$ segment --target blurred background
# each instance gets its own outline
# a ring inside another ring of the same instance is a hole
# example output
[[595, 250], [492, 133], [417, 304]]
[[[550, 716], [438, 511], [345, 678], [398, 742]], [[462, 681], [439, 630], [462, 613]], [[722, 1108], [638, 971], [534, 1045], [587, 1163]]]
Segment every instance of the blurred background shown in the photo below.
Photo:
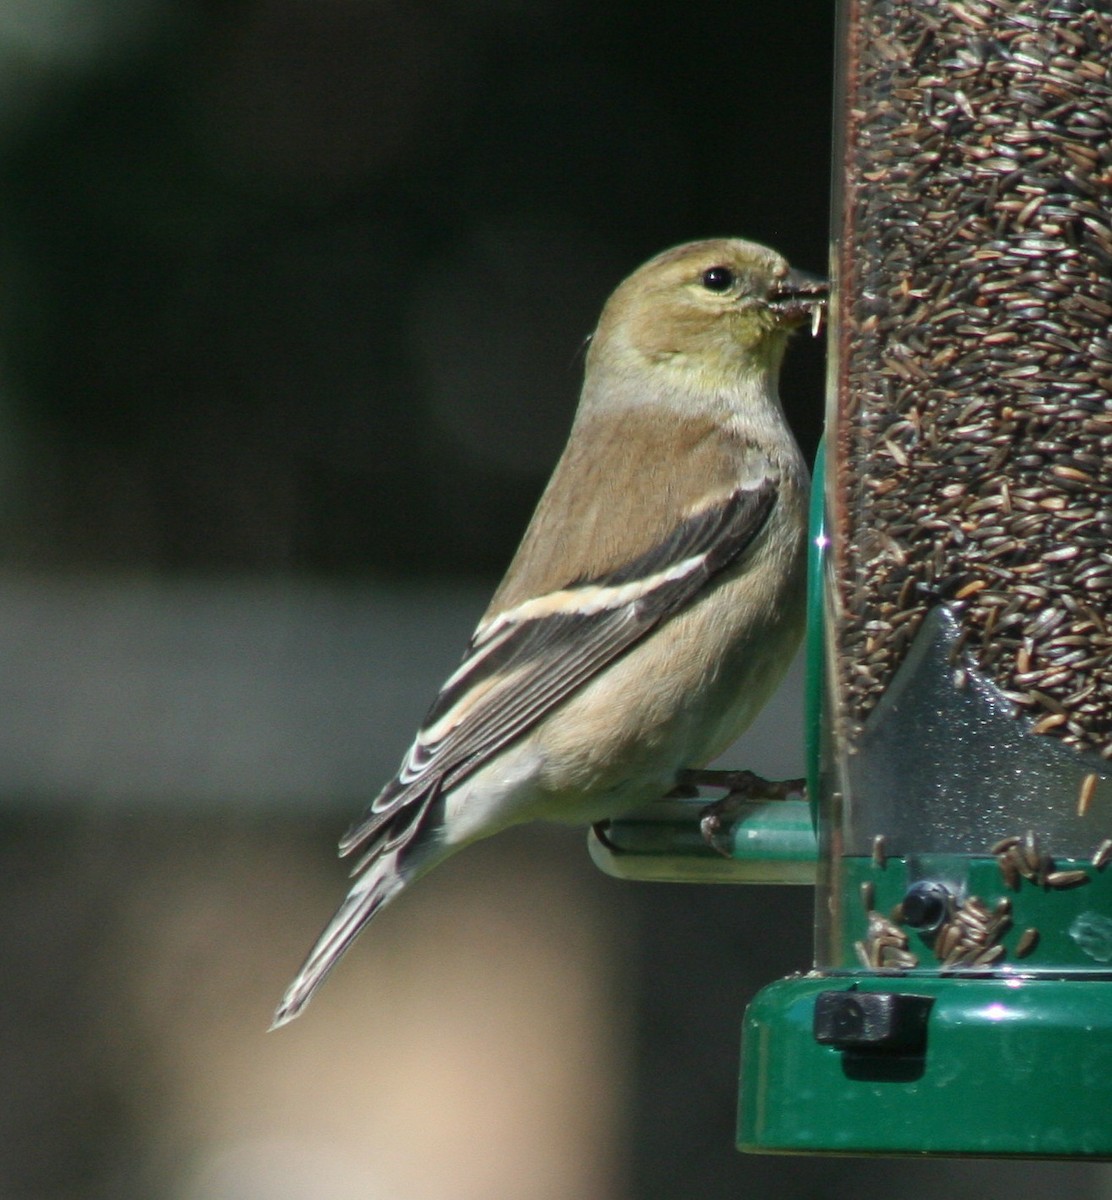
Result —
[[[1055, 1185], [1080, 1200], [1112, 1193], [1101, 1167], [742, 1158], [732, 1150], [739, 1018], [760, 985], [810, 962], [810, 891], [618, 884], [590, 867], [581, 830], [523, 829], [469, 850], [388, 911], [299, 1023], [268, 1037], [270, 1011], [346, 885], [332, 848], [346, 823], [392, 771], [510, 555], [564, 439], [579, 388], [582, 344], [612, 286], [652, 252], [689, 238], [734, 233], [770, 243], [803, 268], [825, 268], [833, 7], [823, 0], [785, 6], [691, 0], [0, 0], [0, 726], [3, 1069], [0, 1073], [0, 1200], [640, 1200], [756, 1194], [988, 1197]], [[730, 761], [778, 775], [800, 772], [799, 670]], [[822, 425], [822, 345], [800, 337], [786, 368], [785, 406], [810, 458]]]

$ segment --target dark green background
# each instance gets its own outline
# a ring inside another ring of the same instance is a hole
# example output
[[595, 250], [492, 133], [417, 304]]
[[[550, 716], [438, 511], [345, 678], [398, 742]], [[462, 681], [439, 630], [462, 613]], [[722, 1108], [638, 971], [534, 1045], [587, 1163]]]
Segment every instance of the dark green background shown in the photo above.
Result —
[[[496, 576], [506, 561], [564, 437], [580, 383], [579, 349], [610, 289], [644, 258], [680, 240], [731, 233], [767, 242], [810, 270], [825, 270], [832, 20], [827, 3], [768, 6], [711, 3], [459, 2], [185, 3], [155, 5], [140, 35], [43, 80], [0, 146], [0, 347], [9, 432], [0, 470], [0, 556], [22, 566]], [[819, 350], [797, 352], [786, 390], [794, 424], [812, 449], [822, 411]]]

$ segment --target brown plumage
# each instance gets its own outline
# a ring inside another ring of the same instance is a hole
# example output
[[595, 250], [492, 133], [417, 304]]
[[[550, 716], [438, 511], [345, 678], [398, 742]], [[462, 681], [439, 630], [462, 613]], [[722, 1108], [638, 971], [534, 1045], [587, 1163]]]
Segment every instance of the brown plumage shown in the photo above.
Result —
[[595, 821], [666, 794], [683, 770], [709, 762], [745, 728], [774, 687], [798, 644], [803, 617], [806, 469], [780, 411], [776, 380], [789, 333], [822, 301], [822, 287], [790, 270], [780, 255], [749, 242], [722, 239], [679, 246], [651, 260], [622, 283], [605, 306], [587, 356], [583, 393], [567, 445], [521, 544], [458, 669], [449, 677], [401, 768], [341, 842], [342, 853], [361, 852], [354, 885], [279, 1005], [276, 1026], [296, 1017], [361, 929], [397, 892], [464, 845], [523, 820]]

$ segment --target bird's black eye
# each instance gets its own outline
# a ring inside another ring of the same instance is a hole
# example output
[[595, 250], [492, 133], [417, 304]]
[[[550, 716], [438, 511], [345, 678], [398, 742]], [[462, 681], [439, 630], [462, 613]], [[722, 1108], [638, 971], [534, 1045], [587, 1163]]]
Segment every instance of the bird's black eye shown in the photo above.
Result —
[[714, 266], [703, 272], [702, 283], [705, 288], [713, 292], [724, 292], [730, 289], [735, 282], [735, 276], [732, 270], [725, 266]]

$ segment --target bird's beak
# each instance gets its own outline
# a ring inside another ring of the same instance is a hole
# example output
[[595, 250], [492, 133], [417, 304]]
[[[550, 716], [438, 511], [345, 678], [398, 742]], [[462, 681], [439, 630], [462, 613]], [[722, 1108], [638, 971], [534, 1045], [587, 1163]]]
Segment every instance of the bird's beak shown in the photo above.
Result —
[[795, 327], [810, 319], [812, 324], [812, 333], [816, 335], [821, 327], [822, 317], [829, 294], [829, 288], [826, 280], [803, 271], [792, 269], [782, 278], [774, 283], [769, 295], [769, 304], [781, 317], [785, 324]]

